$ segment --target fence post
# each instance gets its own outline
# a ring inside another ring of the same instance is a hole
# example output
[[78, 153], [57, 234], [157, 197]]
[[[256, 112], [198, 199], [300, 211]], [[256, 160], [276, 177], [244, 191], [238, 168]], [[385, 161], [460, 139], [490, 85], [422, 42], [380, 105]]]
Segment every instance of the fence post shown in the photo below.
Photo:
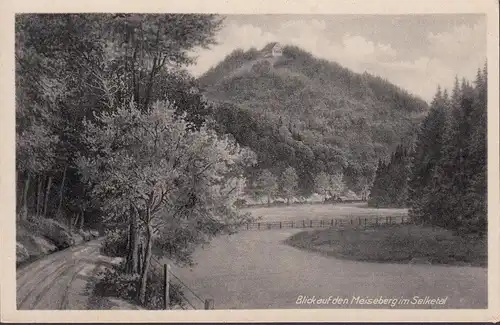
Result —
[[376, 222], [375, 223], [378, 228], [378, 216], [375, 218]]
[[335, 225], [334, 224], [334, 221], [332, 217], [331, 222], [331, 226]]
[[282, 222], [280, 220], [280, 230], [282, 227]]
[[214, 300], [212, 299], [205, 299], [205, 303], [204, 308], [205, 310], [209, 310], [214, 309]]
[[367, 223], [367, 219], [365, 216], [364, 221], [364, 226], [366, 229]]
[[170, 309], [169, 306], [170, 301], [169, 300], [169, 265], [165, 263], [164, 266], [164, 309], [166, 310]]
[[362, 218], [358, 217], [358, 223], [361, 227], [361, 219]]
[[260, 221], [258, 224], [258, 228], [260, 231]]
[[311, 229], [313, 225], [313, 221], [311, 220], [310, 220], [310, 227]]
[[305, 228], [305, 220], [303, 220], [303, 228]]

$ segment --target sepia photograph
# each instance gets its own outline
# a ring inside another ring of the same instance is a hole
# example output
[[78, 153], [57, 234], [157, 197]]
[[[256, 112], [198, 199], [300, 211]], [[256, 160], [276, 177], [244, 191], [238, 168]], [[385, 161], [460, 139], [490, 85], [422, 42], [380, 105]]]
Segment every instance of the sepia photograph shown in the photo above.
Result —
[[488, 198], [488, 82], [488, 16], [484, 13], [447, 13], [377, 14], [162, 12], [115, 12], [35, 12], [14, 14], [14, 40], [15, 116], [13, 192], [15, 256], [3, 263], [15, 264], [15, 310], [20, 311], [165, 311], [189, 318], [189, 310], [242, 310], [353, 310], [487, 310], [495, 307], [489, 299], [488, 245], [492, 213]]

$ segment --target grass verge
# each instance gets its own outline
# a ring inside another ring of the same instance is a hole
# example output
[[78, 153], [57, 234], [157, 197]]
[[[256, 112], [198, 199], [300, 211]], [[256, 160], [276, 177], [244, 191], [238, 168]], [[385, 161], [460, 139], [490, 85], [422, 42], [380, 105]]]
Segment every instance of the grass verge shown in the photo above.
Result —
[[300, 232], [288, 238], [285, 242], [290, 245], [298, 248], [318, 252], [333, 257], [359, 261], [393, 263], [438, 264], [450, 265], [487, 266], [487, 244], [486, 239], [475, 235], [459, 236], [446, 229], [415, 225], [393, 225], [367, 229], [355, 228], [341, 230], [332, 228]]

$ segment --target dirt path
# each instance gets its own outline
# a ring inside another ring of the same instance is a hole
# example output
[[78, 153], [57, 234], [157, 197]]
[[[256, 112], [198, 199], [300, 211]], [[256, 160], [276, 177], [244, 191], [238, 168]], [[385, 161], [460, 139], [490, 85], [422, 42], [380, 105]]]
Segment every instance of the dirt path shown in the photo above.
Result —
[[[415, 297], [446, 298], [446, 304], [432, 307], [427, 304], [414, 305], [410, 304], [399, 304], [393, 308], [487, 308], [487, 268], [368, 263], [340, 260], [291, 247], [281, 242], [298, 230], [265, 230], [242, 232], [236, 235], [218, 238], [207, 248], [198, 251], [194, 256], [199, 265], [191, 269], [175, 269], [176, 273], [203, 298], [213, 298], [217, 309], [300, 308], [392, 308], [387, 305], [379, 305], [351, 304], [353, 297], [370, 298], [407, 298], [411, 300]], [[336, 297], [347, 298], [350, 303], [337, 305], [327, 304], [296, 304], [299, 296], [315, 297], [317, 301], [323, 298]]]
[[17, 270], [16, 278], [17, 294], [16, 300], [18, 309], [27, 310], [62, 310], [66, 309], [75, 310], [82, 310], [89, 309], [89, 294], [87, 285], [101, 268], [114, 261], [99, 254], [100, 241], [95, 240], [48, 256], [41, 260], [32, 263]]

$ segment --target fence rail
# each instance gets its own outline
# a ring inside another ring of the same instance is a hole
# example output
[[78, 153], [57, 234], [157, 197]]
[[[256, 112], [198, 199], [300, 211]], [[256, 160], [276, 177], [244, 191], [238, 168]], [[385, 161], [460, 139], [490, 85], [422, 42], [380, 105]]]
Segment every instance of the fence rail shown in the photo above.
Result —
[[[158, 260], [152, 255], [151, 261], [155, 263], [159, 267], [163, 268], [164, 296], [164, 309], [169, 309], [169, 294], [171, 289], [169, 284], [176, 283], [182, 287], [181, 299], [188, 305], [188, 309], [214, 309], [213, 299], [203, 299], [198, 295], [187, 285], [178, 277], [171, 271], [169, 266], [167, 263], [163, 263]], [[201, 304], [202, 307], [197, 308], [196, 305], [200, 306]], [[180, 306], [184, 309], [187, 308]]]
[[394, 224], [407, 224], [411, 222], [411, 218], [408, 216], [365, 216], [361, 217], [348, 217], [324, 219], [285, 220], [281, 221], [264, 221], [247, 223], [241, 226], [239, 230], [266, 230], [275, 229], [298, 228], [331, 228], [329, 227], [340, 228], [361, 227], [366, 228]]

